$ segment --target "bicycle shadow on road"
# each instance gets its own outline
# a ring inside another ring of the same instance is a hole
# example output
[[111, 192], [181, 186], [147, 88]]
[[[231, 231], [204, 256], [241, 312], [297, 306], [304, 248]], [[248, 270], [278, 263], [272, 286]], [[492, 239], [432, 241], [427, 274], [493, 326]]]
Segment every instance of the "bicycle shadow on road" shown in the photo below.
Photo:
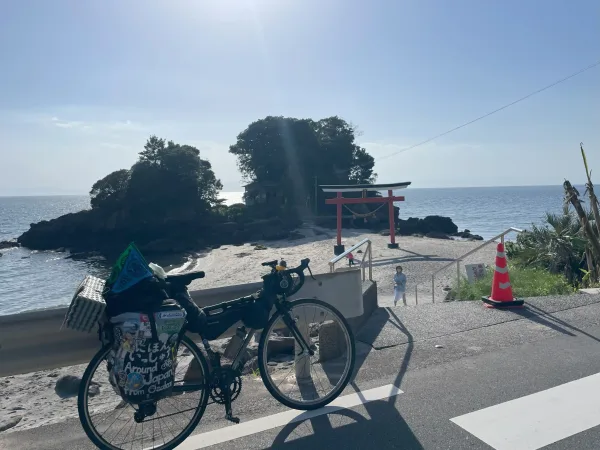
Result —
[[[387, 448], [396, 448], [421, 450], [422, 446], [398, 410], [396, 402], [401, 398], [401, 394], [385, 400], [367, 402], [354, 408], [364, 408], [369, 418], [352, 409], [341, 410], [286, 425], [275, 438], [271, 448], [280, 448], [303, 449], [312, 447], [323, 448], [329, 445], [344, 448], [369, 448], [375, 445]], [[357, 374], [372, 351], [377, 351], [373, 346], [374, 340], [384, 327], [391, 326], [401, 331], [407, 338], [404, 355], [393, 385], [400, 388], [408, 367], [414, 347], [413, 336], [393, 310], [389, 308], [382, 308], [385, 313], [373, 318], [368, 331], [361, 336], [361, 332], [357, 334], [357, 356], [355, 368], [350, 385], [360, 397], [361, 391], [356, 381]], [[298, 436], [289, 440], [294, 434]]]
[[374, 351], [383, 350], [376, 348], [376, 340], [386, 327], [394, 327], [406, 336], [406, 347], [404, 356], [395, 381], [394, 385], [401, 388], [400, 384], [408, 367], [414, 347], [414, 340], [413, 336], [392, 308], [385, 307], [379, 309], [356, 334], [355, 337], [357, 344], [357, 354], [355, 368], [352, 380], [354, 380], [358, 372], [370, 354]]
[[281, 449], [333, 448], [401, 448], [405, 450], [423, 450], [424, 448], [414, 434], [395, 406], [398, 396], [394, 396], [388, 401], [380, 400], [366, 403], [360, 407], [365, 409], [368, 417], [352, 409], [342, 410], [286, 425], [275, 438], [270, 448]]

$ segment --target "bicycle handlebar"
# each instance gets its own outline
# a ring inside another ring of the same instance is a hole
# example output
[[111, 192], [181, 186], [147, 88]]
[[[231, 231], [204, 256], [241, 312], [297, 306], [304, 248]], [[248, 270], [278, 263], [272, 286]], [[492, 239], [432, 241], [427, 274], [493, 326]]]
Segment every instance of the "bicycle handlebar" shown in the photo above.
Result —
[[[264, 276], [263, 277], [265, 289], [275, 294], [285, 294], [287, 297], [293, 295], [301, 289], [305, 281], [304, 271], [308, 268], [311, 278], [315, 279], [309, 266], [310, 258], [302, 259], [300, 265], [294, 268], [280, 270], [276, 270], [277, 260], [273, 266], [272, 262], [267, 263], [263, 263], [263, 266], [272, 266], [272, 272]], [[299, 279], [299, 283], [295, 283], [291, 276], [293, 273], [297, 275]]]

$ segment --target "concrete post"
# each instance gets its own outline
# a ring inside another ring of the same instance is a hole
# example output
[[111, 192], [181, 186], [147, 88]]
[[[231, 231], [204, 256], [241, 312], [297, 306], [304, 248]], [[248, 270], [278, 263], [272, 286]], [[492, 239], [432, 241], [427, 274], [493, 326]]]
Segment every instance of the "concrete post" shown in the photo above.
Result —
[[[302, 355], [303, 349], [301, 345], [295, 340], [295, 374], [297, 380], [306, 380], [311, 378], [310, 368], [311, 370], [311, 359], [309, 355]], [[306, 341], [310, 346], [310, 335], [309, 324], [305, 317], [307, 314], [300, 314], [296, 323], [298, 329]]]

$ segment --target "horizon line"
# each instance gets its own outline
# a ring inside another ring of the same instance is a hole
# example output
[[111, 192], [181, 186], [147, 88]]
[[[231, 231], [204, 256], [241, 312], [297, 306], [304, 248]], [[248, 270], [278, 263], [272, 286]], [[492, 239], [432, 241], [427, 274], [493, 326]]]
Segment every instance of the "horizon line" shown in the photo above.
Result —
[[[528, 185], [507, 185], [463, 186], [439, 186], [417, 187], [408, 188], [407, 191], [415, 190], [438, 189], [476, 189], [499, 188], [517, 188], [540, 187], [558, 187], [563, 185], [561, 184], [532, 184]], [[89, 193], [71, 194], [61, 194], [57, 193], [43, 194], [39, 194], [28, 194], [10, 195], [0, 194], [0, 198], [10, 198], [33, 197], [78, 197], [89, 196]], [[228, 191], [223, 190], [221, 193], [243, 193], [243, 190], [233, 191], [234, 190]], [[585, 181], [580, 183], [574, 183], [573, 186], [585, 186]]]

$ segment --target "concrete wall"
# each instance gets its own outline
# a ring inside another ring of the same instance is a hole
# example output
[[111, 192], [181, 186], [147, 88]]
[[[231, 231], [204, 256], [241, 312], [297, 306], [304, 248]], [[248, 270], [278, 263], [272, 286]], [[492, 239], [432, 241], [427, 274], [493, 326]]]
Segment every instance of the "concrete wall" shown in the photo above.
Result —
[[375, 282], [365, 281], [367, 282], [363, 282], [362, 296], [363, 312], [361, 315], [347, 318], [350, 326], [355, 334], [366, 322], [372, 314], [378, 307], [378, 301], [377, 286]]
[[[88, 362], [97, 351], [100, 345], [96, 331], [88, 334], [67, 329], [60, 330], [67, 308], [49, 309], [0, 317], [0, 377], [40, 370], [50, 369]], [[315, 275], [316, 281], [307, 278], [305, 286], [294, 298], [316, 297], [337, 307], [350, 322], [353, 328], [361, 326], [370, 315], [377, 304], [377, 295], [375, 283], [361, 284], [359, 270], [348, 272]], [[261, 286], [261, 282], [252, 284], [236, 285], [191, 292], [192, 298], [200, 307], [212, 305], [256, 292]], [[234, 325], [224, 336], [229, 336], [235, 329]]]

